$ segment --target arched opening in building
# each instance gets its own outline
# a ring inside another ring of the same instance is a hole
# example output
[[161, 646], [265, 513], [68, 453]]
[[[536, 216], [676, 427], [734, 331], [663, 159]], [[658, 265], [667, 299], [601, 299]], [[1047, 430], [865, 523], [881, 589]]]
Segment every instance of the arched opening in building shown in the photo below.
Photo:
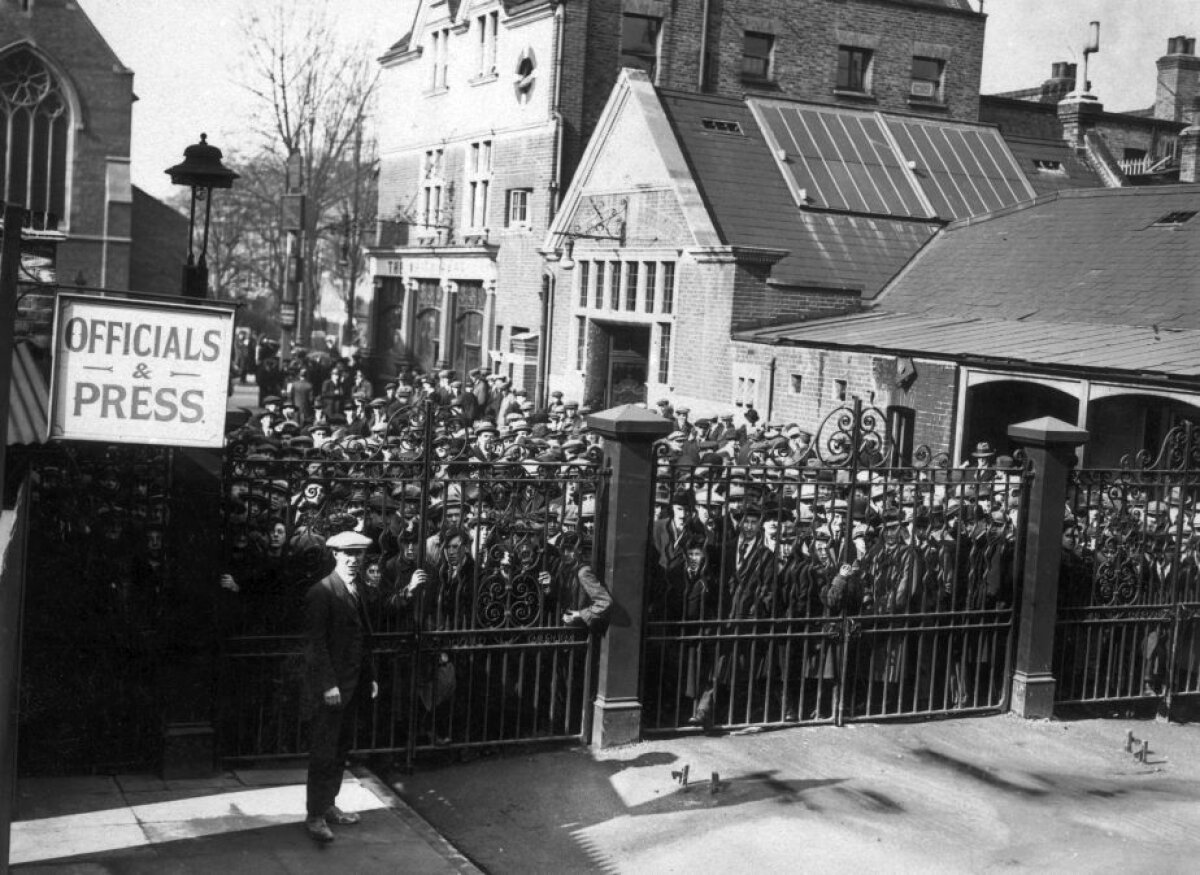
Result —
[[1169, 430], [1188, 421], [1200, 427], [1200, 405], [1180, 400], [1131, 392], [1127, 394], [1114, 394], [1092, 400], [1089, 406], [1087, 423], [1090, 439], [1085, 452], [1085, 465], [1098, 468], [1119, 467], [1125, 458], [1132, 459], [1139, 451], [1145, 451], [1152, 458], [1157, 456]]
[[1072, 424], [1078, 422], [1079, 400], [1073, 395], [1051, 386], [1018, 380], [1001, 380], [974, 385], [968, 389], [963, 424], [963, 433], [959, 442], [959, 457], [969, 454], [977, 443], [987, 441], [999, 454], [1010, 454], [1016, 447], [1010, 440], [1007, 432], [1010, 425], [1041, 417], [1050, 416]]

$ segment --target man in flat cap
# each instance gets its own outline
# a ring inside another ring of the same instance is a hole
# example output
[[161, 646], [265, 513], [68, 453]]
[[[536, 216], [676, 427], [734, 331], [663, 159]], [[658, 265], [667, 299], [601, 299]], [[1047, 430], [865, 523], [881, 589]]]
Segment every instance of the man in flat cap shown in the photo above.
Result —
[[307, 787], [307, 809], [306, 828], [312, 839], [324, 844], [335, 838], [328, 824], [353, 825], [361, 819], [357, 813], [343, 811], [334, 804], [342, 782], [343, 767], [352, 744], [355, 725], [354, 708], [364, 701], [364, 691], [373, 700], [378, 692], [373, 670], [371, 627], [358, 589], [359, 572], [366, 549], [373, 543], [370, 538], [350, 530], [333, 535], [325, 542], [335, 561], [334, 570], [309, 588], [305, 598], [305, 653], [311, 714], [311, 737]]

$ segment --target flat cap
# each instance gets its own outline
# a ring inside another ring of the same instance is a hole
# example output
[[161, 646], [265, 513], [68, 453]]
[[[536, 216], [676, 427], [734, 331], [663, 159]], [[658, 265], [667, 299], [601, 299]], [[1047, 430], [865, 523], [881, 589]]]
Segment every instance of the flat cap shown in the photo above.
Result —
[[325, 545], [330, 549], [341, 551], [354, 551], [365, 550], [373, 544], [371, 538], [353, 531], [342, 531], [328, 538]]

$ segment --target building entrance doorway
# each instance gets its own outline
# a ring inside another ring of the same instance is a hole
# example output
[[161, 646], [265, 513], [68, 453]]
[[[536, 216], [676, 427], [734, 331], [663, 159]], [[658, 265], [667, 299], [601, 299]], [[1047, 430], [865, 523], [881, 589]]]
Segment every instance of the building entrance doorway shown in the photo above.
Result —
[[608, 327], [609, 341], [609, 353], [606, 407], [637, 403], [645, 403], [647, 399], [647, 382], [649, 362], [650, 330], [647, 326], [614, 326]]

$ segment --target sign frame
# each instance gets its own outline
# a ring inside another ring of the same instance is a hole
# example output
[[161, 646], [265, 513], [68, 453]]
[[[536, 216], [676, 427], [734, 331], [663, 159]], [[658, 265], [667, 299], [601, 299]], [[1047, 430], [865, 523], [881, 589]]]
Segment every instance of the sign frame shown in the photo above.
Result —
[[[56, 295], [52, 335], [53, 347], [46, 434], [50, 440], [75, 440], [107, 443], [222, 449], [225, 445], [225, 425], [237, 306], [236, 302], [182, 302], [178, 297], [122, 292], [74, 292], [63, 290]], [[108, 319], [101, 325], [75, 323], [90, 314], [91, 320]], [[101, 385], [80, 380], [85, 373], [105, 382]], [[84, 406], [90, 414], [100, 404], [101, 416], [81, 416]], [[141, 356], [137, 349], [150, 349], [152, 354]]]

